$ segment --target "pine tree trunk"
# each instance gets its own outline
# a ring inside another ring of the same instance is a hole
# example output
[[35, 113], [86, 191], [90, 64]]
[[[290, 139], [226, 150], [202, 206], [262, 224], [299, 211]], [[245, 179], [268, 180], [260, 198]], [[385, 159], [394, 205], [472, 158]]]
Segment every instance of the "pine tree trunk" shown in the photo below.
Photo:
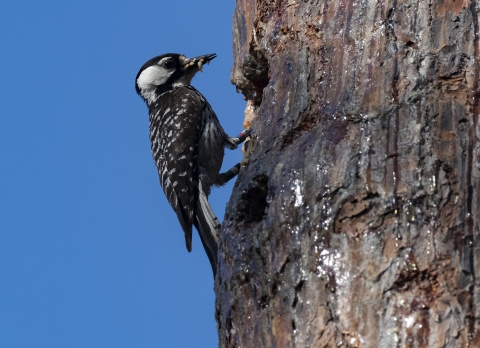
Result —
[[217, 320], [221, 347], [480, 347], [480, 287], [475, 272], [480, 269], [480, 130], [478, 125], [480, 57], [479, 28], [480, 1], [454, 0], [399, 1], [303, 0], [237, 0], [234, 18], [234, 64], [231, 80], [247, 98], [246, 123], [251, 124], [255, 135], [246, 153], [242, 168], [227, 209], [219, 245], [219, 268], [215, 284]]

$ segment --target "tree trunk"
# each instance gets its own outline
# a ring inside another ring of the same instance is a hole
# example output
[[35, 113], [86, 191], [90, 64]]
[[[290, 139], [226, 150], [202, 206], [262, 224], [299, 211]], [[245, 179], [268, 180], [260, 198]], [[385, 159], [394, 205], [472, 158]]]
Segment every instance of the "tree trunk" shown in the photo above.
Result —
[[480, 287], [474, 271], [480, 269], [480, 155], [478, 118], [479, 110], [479, 19], [480, 1], [452, 0], [407, 1], [299, 0], [237, 0], [234, 18], [234, 64], [231, 80], [247, 98], [246, 123], [250, 123], [255, 134], [246, 153], [240, 174], [227, 208], [219, 244], [219, 268], [215, 284], [217, 320], [221, 347], [480, 347]]

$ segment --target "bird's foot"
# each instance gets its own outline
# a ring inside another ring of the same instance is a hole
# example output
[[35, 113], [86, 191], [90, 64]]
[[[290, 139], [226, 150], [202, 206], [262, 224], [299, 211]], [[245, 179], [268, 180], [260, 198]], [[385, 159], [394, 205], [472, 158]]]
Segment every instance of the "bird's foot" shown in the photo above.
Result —
[[240, 168], [240, 163], [237, 163], [237, 164], [228, 170], [227, 172], [219, 174], [220, 184], [222, 185], [234, 178], [234, 177], [238, 175]]
[[245, 129], [241, 132], [240, 132], [238, 136], [234, 138], [232, 138], [232, 141], [237, 145], [241, 144], [243, 142], [249, 137], [251, 136], [251, 128], [246, 128], [248, 129]]

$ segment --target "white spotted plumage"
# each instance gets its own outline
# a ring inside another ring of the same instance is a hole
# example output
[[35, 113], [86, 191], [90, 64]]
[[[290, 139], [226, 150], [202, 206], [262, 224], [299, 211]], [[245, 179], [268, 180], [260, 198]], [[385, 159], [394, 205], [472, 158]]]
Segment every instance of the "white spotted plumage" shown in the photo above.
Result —
[[176, 213], [185, 235], [187, 249], [191, 251], [192, 225], [196, 226], [215, 274], [217, 259], [217, 233], [219, 226], [218, 220], [208, 204], [207, 198], [213, 185], [222, 185], [225, 181], [219, 174], [224, 154], [224, 148], [228, 147], [232, 149], [236, 147], [235, 138], [230, 138], [224, 131], [211, 107], [202, 94], [188, 84], [202, 65], [195, 62], [201, 61], [207, 63], [216, 56], [210, 55], [190, 59], [177, 54], [166, 54], [152, 59], [144, 64], [137, 75], [136, 82], [136, 91], [147, 103], [150, 116], [150, 139], [153, 158], [157, 167], [161, 185], [169, 203]]

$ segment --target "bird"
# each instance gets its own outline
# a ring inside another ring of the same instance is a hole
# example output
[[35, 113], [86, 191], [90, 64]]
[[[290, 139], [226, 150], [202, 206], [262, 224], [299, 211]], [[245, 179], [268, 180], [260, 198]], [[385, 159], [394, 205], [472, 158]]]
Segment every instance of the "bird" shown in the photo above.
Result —
[[192, 224], [196, 228], [211, 265], [214, 277], [216, 276], [219, 223], [207, 200], [213, 186], [221, 186], [238, 174], [240, 163], [225, 173], [220, 173], [225, 148], [234, 149], [250, 135], [250, 129], [243, 130], [237, 137], [231, 137], [226, 134], [211, 106], [203, 95], [190, 84], [195, 74], [202, 70], [203, 66], [215, 58], [217, 54], [208, 54], [191, 58], [175, 53], [167, 53], [155, 57], [147, 61], [138, 71], [135, 81], [136, 92], [145, 102], [149, 110], [151, 151], [165, 196], [176, 214], [184, 233], [187, 251], [192, 251]]

